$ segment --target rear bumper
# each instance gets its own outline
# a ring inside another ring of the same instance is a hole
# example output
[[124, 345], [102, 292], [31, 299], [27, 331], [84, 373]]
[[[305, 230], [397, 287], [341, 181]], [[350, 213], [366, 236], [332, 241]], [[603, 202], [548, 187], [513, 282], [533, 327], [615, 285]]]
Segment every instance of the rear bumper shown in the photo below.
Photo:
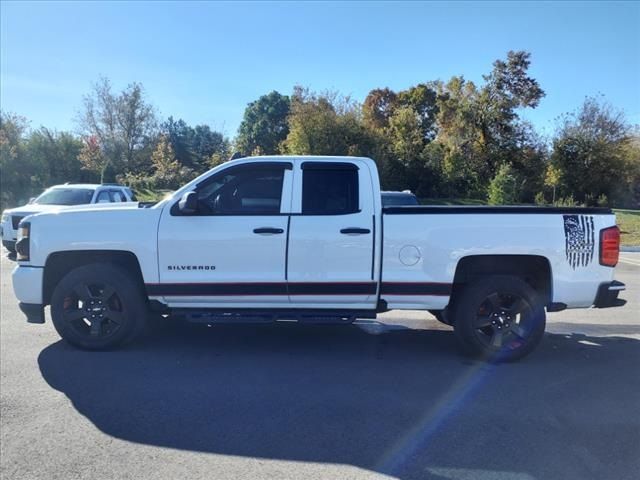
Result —
[[622, 306], [626, 304], [626, 300], [618, 298], [619, 293], [626, 288], [624, 283], [614, 280], [614, 281], [603, 283], [599, 286], [596, 297], [594, 301], [594, 306], [597, 308], [605, 308]]
[[31, 304], [19, 302], [19, 307], [24, 314], [26, 315], [28, 323], [36, 323], [40, 324], [45, 323], [44, 312], [44, 306], [41, 304]]

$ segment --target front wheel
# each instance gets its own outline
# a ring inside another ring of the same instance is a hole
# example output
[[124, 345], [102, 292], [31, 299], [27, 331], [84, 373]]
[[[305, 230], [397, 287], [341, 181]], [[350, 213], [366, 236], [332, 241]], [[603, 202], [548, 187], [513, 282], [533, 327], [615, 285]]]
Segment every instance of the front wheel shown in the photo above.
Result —
[[60, 336], [69, 343], [80, 348], [91, 350], [101, 350], [113, 348], [133, 339], [141, 332], [145, 324], [147, 315], [146, 303], [139, 286], [124, 269], [103, 263], [96, 263], [76, 268], [63, 277], [53, 292], [51, 300], [51, 314], [53, 323]]
[[452, 316], [455, 334], [464, 350], [472, 355], [481, 357], [491, 361], [512, 361], [522, 358], [534, 350], [543, 337], [546, 319], [543, 301], [534, 289], [520, 278], [512, 276], [488, 276], [471, 283], [462, 290], [453, 305]]

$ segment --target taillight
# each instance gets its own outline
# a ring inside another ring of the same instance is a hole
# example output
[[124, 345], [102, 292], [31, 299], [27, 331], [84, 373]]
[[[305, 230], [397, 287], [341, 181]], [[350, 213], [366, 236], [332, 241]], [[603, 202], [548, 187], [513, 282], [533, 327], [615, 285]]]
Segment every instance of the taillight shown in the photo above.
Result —
[[615, 267], [618, 262], [620, 245], [620, 229], [616, 226], [615, 226], [600, 230], [600, 264], [604, 266]]

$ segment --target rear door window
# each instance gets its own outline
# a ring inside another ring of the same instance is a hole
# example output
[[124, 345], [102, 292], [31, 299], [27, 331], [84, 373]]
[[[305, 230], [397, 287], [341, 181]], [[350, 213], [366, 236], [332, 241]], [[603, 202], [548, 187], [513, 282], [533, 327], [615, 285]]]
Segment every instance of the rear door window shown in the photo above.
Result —
[[303, 167], [302, 213], [306, 215], [341, 215], [359, 212], [358, 168], [353, 164], [339, 164], [304, 162]]

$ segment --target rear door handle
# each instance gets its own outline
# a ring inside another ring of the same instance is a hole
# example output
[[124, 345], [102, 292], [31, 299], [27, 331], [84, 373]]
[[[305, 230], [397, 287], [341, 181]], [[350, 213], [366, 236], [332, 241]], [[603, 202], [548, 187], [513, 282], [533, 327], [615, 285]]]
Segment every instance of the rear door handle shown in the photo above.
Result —
[[284, 230], [280, 228], [266, 227], [262, 227], [260, 228], [256, 228], [252, 231], [257, 234], [280, 234], [284, 233]]
[[371, 233], [369, 229], [361, 228], [349, 227], [351, 228], [345, 228], [340, 230], [340, 233], [345, 234], [367, 234]]

